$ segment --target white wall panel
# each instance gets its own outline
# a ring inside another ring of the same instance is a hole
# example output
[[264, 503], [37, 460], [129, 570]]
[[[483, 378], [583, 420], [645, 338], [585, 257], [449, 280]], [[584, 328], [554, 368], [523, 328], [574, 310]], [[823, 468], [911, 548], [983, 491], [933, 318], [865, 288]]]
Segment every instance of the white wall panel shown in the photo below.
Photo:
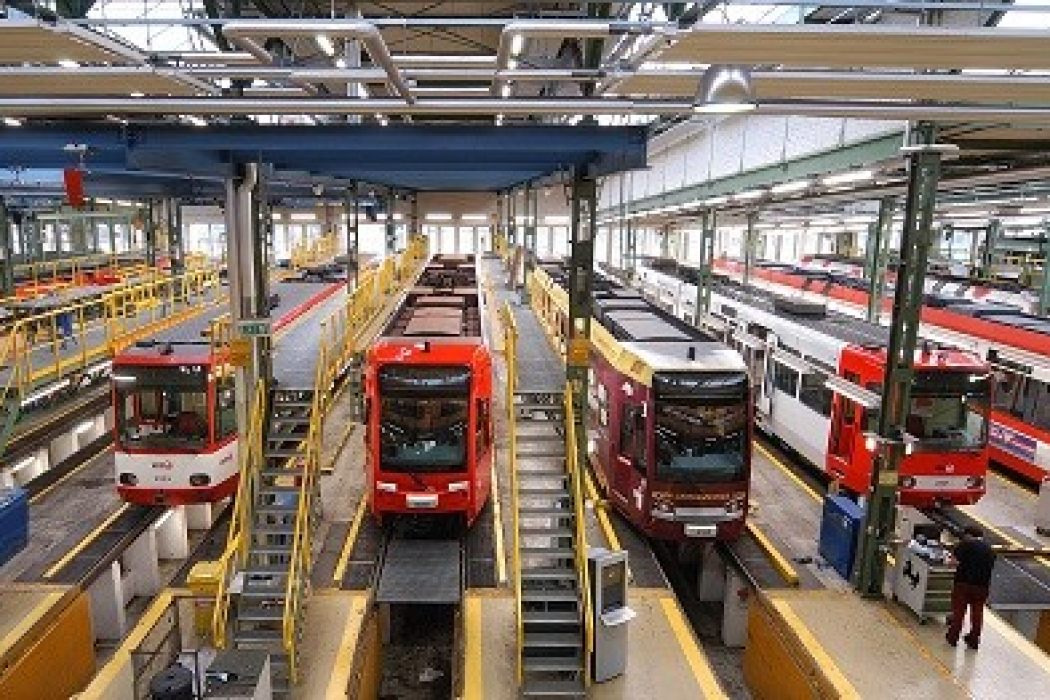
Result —
[[784, 137], [788, 122], [786, 117], [778, 116], [756, 116], [747, 120], [747, 131], [745, 137], [743, 157], [743, 167], [744, 171], [765, 167], [773, 163], [781, 162], [784, 150]]
[[843, 145], [842, 135], [845, 120], [836, 118], [819, 118], [789, 117], [785, 157], [790, 160], [815, 153], [830, 150]]

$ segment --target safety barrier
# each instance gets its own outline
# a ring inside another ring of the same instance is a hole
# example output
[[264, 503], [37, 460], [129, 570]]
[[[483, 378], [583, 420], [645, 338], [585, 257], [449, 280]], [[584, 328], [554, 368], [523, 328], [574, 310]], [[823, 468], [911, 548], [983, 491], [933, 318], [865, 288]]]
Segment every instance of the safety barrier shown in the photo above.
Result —
[[594, 632], [594, 617], [592, 608], [587, 555], [584, 500], [583, 473], [585, 466], [580, 464], [576, 428], [576, 415], [571, 384], [566, 386], [564, 396], [565, 418], [565, 445], [566, 467], [570, 477], [575, 515], [575, 561], [580, 591], [584, 622], [584, 650], [583, 648], [585, 686], [589, 686], [591, 681], [591, 667]]
[[339, 244], [337, 236], [332, 232], [307, 241], [303, 241], [293, 245], [290, 254], [291, 267], [296, 270], [331, 261], [338, 254]]
[[506, 373], [506, 396], [509, 466], [511, 489], [513, 537], [512, 555], [515, 592], [517, 646], [516, 668], [518, 685], [522, 685], [524, 677], [524, 625], [522, 583], [522, 570], [520, 556], [520, 496], [517, 466], [515, 396], [517, 385], [517, 347], [518, 329], [509, 304], [505, 303], [500, 312], [504, 333], [504, 349]]

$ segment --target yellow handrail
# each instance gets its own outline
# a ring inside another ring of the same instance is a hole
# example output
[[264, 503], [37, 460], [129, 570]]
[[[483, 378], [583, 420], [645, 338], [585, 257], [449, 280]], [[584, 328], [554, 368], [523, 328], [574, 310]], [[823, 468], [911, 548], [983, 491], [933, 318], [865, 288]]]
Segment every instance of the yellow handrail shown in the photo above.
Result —
[[255, 457], [262, 457], [262, 433], [265, 416], [266, 400], [266, 387], [264, 381], [258, 381], [250, 407], [248, 434], [239, 440], [238, 468], [239, 476], [238, 490], [234, 501], [226, 548], [219, 558], [220, 572], [212, 621], [212, 630], [216, 647], [224, 649], [227, 644], [228, 618], [231, 601], [230, 585], [237, 571], [246, 563], [249, 540], [249, 527], [257, 483], [258, 470], [256, 465], [262, 464], [263, 460]]
[[517, 384], [517, 373], [516, 356], [518, 329], [509, 304], [505, 303], [501, 311], [502, 322], [504, 329], [504, 348], [507, 375], [506, 384], [507, 428], [509, 439], [509, 468], [511, 484], [512, 514], [513, 529], [512, 566], [514, 572], [517, 633], [517, 656], [516, 672], [519, 687], [524, 681], [524, 625], [522, 591], [522, 573], [520, 557], [520, 501], [516, 454], [516, 420], [515, 395]]
[[575, 516], [576, 543], [575, 552], [575, 561], [581, 594], [585, 632], [583, 653], [585, 664], [584, 675], [585, 687], [589, 687], [591, 679], [590, 669], [594, 630], [593, 610], [591, 605], [589, 575], [586, 553], [587, 548], [586, 539], [582, 465], [579, 464], [575, 414], [571, 384], [565, 388], [564, 399], [565, 410], [566, 464], [572, 485]]

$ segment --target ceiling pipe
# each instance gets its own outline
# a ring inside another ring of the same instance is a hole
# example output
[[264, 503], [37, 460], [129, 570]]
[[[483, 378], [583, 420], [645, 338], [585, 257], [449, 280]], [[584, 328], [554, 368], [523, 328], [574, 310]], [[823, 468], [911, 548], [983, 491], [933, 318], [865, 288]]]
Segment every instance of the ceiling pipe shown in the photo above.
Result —
[[414, 98], [399, 69], [394, 62], [379, 29], [371, 22], [360, 20], [326, 20], [322, 21], [232, 21], [224, 24], [223, 33], [225, 37], [239, 47], [268, 62], [272, 62], [272, 56], [256, 41], [274, 37], [292, 37], [313, 39], [319, 34], [326, 36], [360, 41], [366, 48], [373, 62], [384, 70], [393, 92], [409, 103], [414, 102]]
[[178, 52], [149, 54], [153, 57], [162, 61], [173, 61], [181, 64], [198, 65], [254, 65], [258, 63], [258, 58], [249, 52], [208, 52], [200, 51], [198, 52]]
[[[560, 115], [685, 115], [693, 112], [693, 100], [565, 99], [430, 99], [409, 104], [399, 99], [316, 98], [257, 100], [220, 97], [170, 98], [150, 98], [0, 97], [0, 116], [28, 117], [53, 116], [172, 114], [220, 115], [225, 114], [281, 114], [290, 115], [345, 114], [453, 115], [496, 114], [524, 115], [537, 114]], [[1050, 125], [1050, 107], [987, 106], [926, 103], [920, 104], [872, 102], [808, 102], [783, 100], [760, 103], [752, 114], [867, 118], [898, 121], [921, 120], [960, 122], [968, 121]]]
[[532, 39], [601, 38], [616, 36], [656, 36], [666, 38], [673, 36], [678, 30], [677, 25], [672, 23], [639, 22], [631, 21], [553, 21], [526, 20], [507, 23], [501, 32], [496, 61], [497, 74], [493, 78], [492, 93], [498, 95], [501, 83], [507, 79], [503, 72], [508, 70], [515, 38], [520, 37], [524, 40]]

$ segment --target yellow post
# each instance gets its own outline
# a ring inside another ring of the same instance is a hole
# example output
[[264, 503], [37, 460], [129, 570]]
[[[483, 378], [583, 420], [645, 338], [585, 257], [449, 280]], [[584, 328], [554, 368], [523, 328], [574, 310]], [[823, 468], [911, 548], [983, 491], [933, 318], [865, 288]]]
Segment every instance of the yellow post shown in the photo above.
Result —
[[193, 565], [187, 575], [186, 583], [188, 588], [194, 595], [194, 630], [201, 639], [211, 642], [213, 629], [212, 625], [216, 598], [223, 569], [222, 562], [216, 561], [202, 560]]

